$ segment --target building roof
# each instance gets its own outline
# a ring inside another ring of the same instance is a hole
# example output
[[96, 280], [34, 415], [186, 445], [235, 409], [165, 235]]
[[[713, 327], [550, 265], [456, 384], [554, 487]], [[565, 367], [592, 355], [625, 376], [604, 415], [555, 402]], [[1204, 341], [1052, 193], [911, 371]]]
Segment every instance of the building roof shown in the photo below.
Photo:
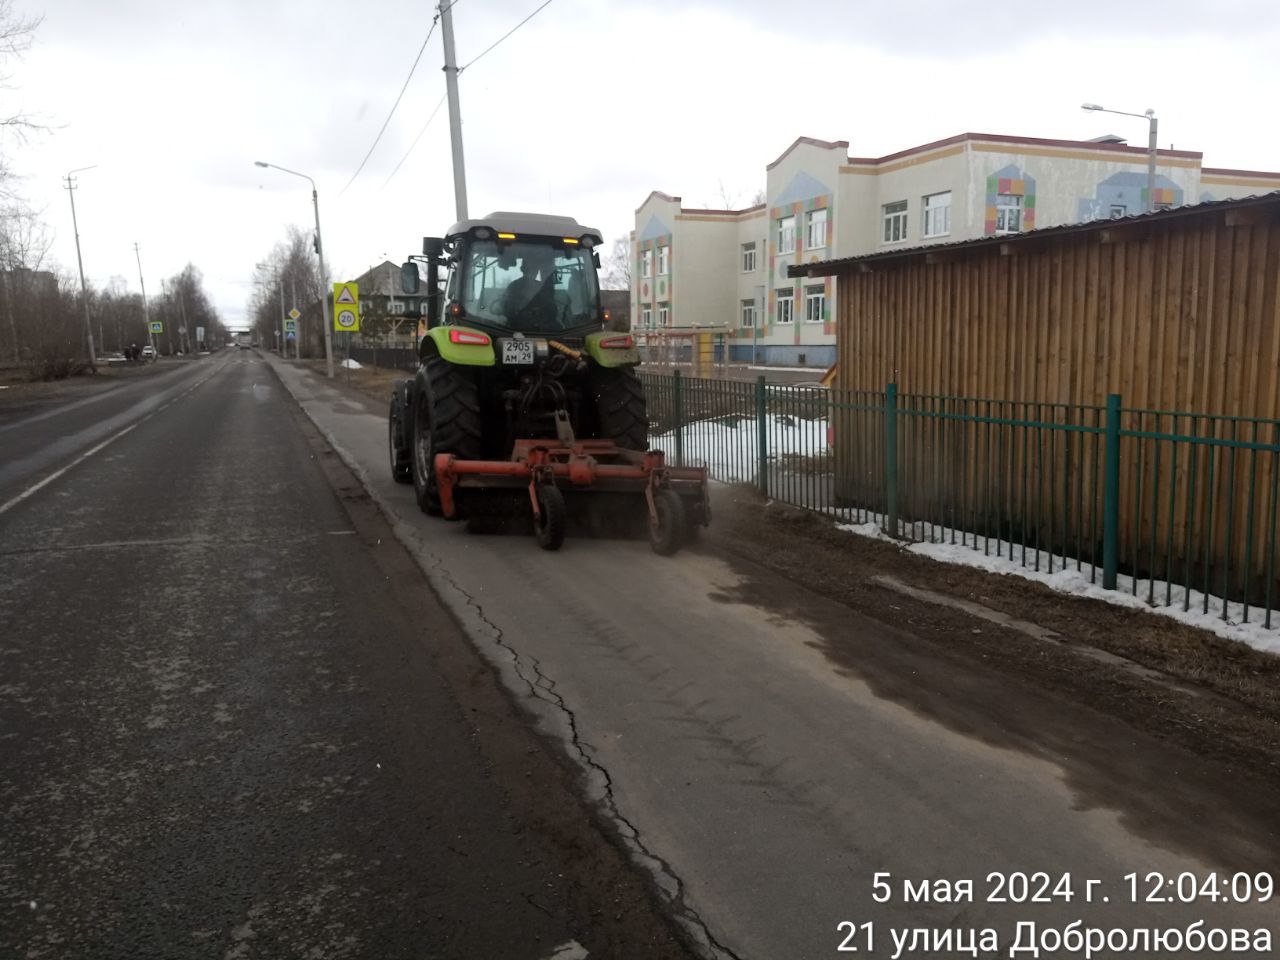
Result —
[[[1132, 155], [1145, 158], [1148, 153], [1147, 148], [1112, 142], [1100, 142], [1092, 140], [1068, 140], [973, 132], [965, 132], [951, 137], [908, 148], [904, 150], [876, 158], [868, 157], [847, 157], [847, 163], [851, 165], [879, 165], [914, 155], [953, 145], [969, 142], [990, 142], [1008, 144], [1015, 147], [1077, 148]], [[1202, 152], [1165, 149], [1158, 149], [1158, 155], [1167, 158], [1202, 159]]]
[[1118, 226], [1138, 222], [1153, 222], [1215, 215], [1220, 212], [1252, 208], [1262, 208], [1273, 215], [1280, 216], [1280, 190], [1263, 195], [1186, 205], [1166, 210], [1130, 215], [1122, 218], [1102, 219], [1035, 229], [1015, 234], [981, 237], [947, 243], [919, 245], [842, 258], [824, 260], [789, 266], [786, 274], [791, 278], [804, 277], [833, 276], [857, 266], [910, 259], [952, 251], [975, 249], [983, 247], [1026, 243], [1045, 238], [1113, 229]]
[[827, 141], [805, 136], [800, 136], [789, 146], [772, 162], [767, 165], [766, 169], [770, 170], [779, 164], [794, 150], [802, 144], [814, 146], [824, 149], [847, 149], [850, 144], [846, 141]]

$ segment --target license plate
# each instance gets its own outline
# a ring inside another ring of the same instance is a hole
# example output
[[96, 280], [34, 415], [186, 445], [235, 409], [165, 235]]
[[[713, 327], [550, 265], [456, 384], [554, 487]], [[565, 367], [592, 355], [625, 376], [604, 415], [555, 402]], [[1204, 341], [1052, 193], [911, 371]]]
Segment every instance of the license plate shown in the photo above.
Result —
[[502, 343], [502, 363], [506, 365], [533, 365], [535, 358], [534, 341], [526, 339], [504, 339]]

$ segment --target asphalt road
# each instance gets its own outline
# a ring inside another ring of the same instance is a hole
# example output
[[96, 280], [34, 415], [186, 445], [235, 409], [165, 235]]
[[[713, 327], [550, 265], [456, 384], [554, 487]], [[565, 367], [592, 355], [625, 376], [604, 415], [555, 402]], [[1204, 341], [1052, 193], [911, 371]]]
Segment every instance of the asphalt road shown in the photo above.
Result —
[[[469, 536], [463, 526], [421, 516], [409, 488], [392, 483], [386, 463], [384, 407], [297, 368], [281, 368], [283, 381], [373, 494], [476, 644], [584, 771], [592, 794], [631, 840], [632, 855], [704, 930], [721, 955], [766, 960], [836, 956], [843, 922], [878, 924], [874, 956], [892, 956], [891, 931], [997, 930], [1005, 957], [1021, 922], [1120, 929], [1216, 926], [1276, 929], [1275, 904], [1240, 906], [1206, 897], [1187, 904], [1172, 896], [1172, 879], [1184, 871], [1274, 871], [1279, 847], [1272, 801], [1254, 796], [1192, 755], [1071, 699], [1018, 688], [997, 667], [933, 656], [909, 631], [836, 604], [749, 563], [727, 562], [708, 549], [660, 559], [639, 543], [570, 539], [556, 556], [540, 552], [529, 537]], [[1002, 892], [997, 874], [1042, 872], [1056, 885], [1069, 874], [1068, 894], [1041, 903], [987, 899]], [[904, 896], [902, 880], [973, 882], [976, 902]], [[1124, 876], [1158, 871], [1171, 880], [1156, 899], [1134, 894]], [[879, 871], [892, 874], [892, 897], [878, 902], [872, 882]], [[928, 947], [900, 953], [904, 957], [950, 956]], [[1184, 956], [1173, 950], [1124, 952], [1124, 956]], [[957, 629], [992, 627], [957, 615]]]
[[576, 793], [575, 770], [531, 726], [443, 608], [366, 494], [318, 438], [258, 354], [228, 351], [197, 364], [0, 424], [0, 958], [544, 958], [688, 956], [643, 876]]

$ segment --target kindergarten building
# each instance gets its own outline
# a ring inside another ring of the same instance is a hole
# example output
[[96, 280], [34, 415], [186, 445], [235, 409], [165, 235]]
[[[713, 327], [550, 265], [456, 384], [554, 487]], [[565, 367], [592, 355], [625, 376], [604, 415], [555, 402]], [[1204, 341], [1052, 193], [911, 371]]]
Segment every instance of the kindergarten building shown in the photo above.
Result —
[[[849, 157], [848, 144], [801, 137], [766, 168], [765, 203], [739, 210], [683, 208], [680, 197], [654, 190], [637, 210], [632, 235], [631, 326], [643, 343], [698, 337], [720, 357], [736, 362], [826, 367], [836, 358], [835, 277], [789, 279], [786, 268], [804, 263], [990, 236], [1013, 235], [1041, 227], [1127, 216], [1147, 210], [1147, 150], [1110, 136], [1084, 142], [966, 133], [878, 158]], [[1154, 200], [1157, 209], [1280, 191], [1280, 173], [1203, 167], [1199, 151], [1159, 150]]]

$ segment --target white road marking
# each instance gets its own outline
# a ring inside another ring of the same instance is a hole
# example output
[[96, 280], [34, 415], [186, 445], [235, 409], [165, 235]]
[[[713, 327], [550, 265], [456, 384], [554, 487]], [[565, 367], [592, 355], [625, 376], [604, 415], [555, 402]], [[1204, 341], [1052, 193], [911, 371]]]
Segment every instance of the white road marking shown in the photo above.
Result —
[[14, 497], [0, 505], [0, 516], [63, 475], [82, 462], [100, 451], [176, 402], [188, 395], [219, 371], [215, 370], [208, 375], [195, 383], [185, 391], [179, 394], [128, 426], [102, 441], [63, 467], [55, 471], [36, 483], [30, 486]]

